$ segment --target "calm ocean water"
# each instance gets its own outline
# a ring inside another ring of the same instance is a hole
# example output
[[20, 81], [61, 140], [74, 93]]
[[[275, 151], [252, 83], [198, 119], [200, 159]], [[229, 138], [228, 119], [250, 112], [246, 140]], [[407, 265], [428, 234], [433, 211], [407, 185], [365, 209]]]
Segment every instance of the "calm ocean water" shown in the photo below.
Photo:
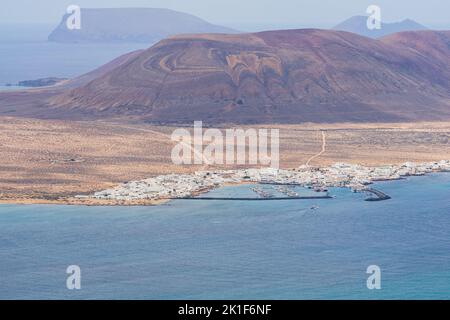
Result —
[[128, 43], [118, 44], [64, 44], [47, 42], [47, 37], [54, 26], [42, 25], [0, 25], [0, 88], [8, 83], [15, 84], [22, 80], [32, 80], [41, 78], [52, 77], [72, 78], [88, 72], [114, 59], [123, 54], [139, 49], [150, 47], [151, 44]]
[[[377, 187], [393, 197], [391, 201], [365, 202], [363, 194], [356, 194], [344, 189], [331, 190], [337, 198], [330, 200], [311, 200], [238, 202], [177, 200], [159, 207], [104, 207], [0, 205], [0, 299], [24, 298], [29, 299], [97, 299], [101, 298], [146, 299], [300, 299], [308, 298], [327, 299], [450, 299], [450, 174], [436, 174], [394, 182], [378, 183]], [[77, 291], [66, 290], [66, 268], [70, 265], [80, 265], [82, 272], [82, 289]], [[374, 264], [381, 267], [382, 290], [371, 291], [366, 288], [367, 267]], [[250, 192], [247, 186], [217, 189], [210, 194], [221, 195], [244, 195]], [[316, 211], [310, 208], [315, 205], [320, 206]]]
[[[0, 299], [22, 298], [27, 299], [215, 299], [298, 299], [307, 298], [330, 299], [387, 299], [450, 298], [450, 174], [441, 174], [376, 185], [394, 198], [388, 202], [365, 202], [362, 195], [339, 189], [331, 191], [338, 198], [331, 200], [309, 201], [225, 202], [221, 201], [175, 201], [159, 207], [100, 207], [0, 205]], [[52, 26], [0, 26], [0, 90], [4, 84], [52, 76], [73, 77], [89, 71], [127, 52], [146, 47], [141, 44], [124, 44], [74, 45], [49, 43], [44, 41]], [[79, 264], [82, 270], [82, 288], [79, 292], [66, 290], [66, 267]], [[369, 291], [366, 287], [366, 268], [374, 263], [382, 269], [382, 291]], [[251, 194], [248, 186], [215, 190], [211, 194], [244, 196]], [[319, 206], [318, 210], [311, 210], [311, 206]]]

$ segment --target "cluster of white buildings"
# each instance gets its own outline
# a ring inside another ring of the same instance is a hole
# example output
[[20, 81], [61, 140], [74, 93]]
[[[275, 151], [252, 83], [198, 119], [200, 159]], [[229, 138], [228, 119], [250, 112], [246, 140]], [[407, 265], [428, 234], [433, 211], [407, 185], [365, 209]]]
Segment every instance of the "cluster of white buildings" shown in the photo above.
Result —
[[96, 193], [92, 196], [97, 199], [128, 201], [148, 199], [152, 200], [182, 198], [190, 197], [227, 184], [235, 184], [247, 182], [259, 183], [294, 184], [313, 188], [344, 187], [360, 190], [374, 181], [399, 179], [406, 176], [422, 175], [433, 172], [450, 171], [450, 160], [418, 164], [412, 163], [406, 163], [402, 165], [394, 165], [378, 167], [367, 167], [353, 164], [337, 163], [330, 167], [322, 168], [303, 166], [292, 170], [274, 169], [270, 168], [221, 171], [203, 171], [193, 174], [177, 175], [179, 174], [164, 175], [139, 181], [128, 182], [120, 185], [115, 188], [102, 191]]
[[[445, 160], [438, 162], [423, 163], [419, 164], [408, 162], [401, 165], [394, 165], [374, 167], [367, 167], [359, 165], [341, 163], [337, 163], [330, 167], [321, 169], [317, 169], [318, 173], [309, 176], [313, 179], [308, 183], [315, 185], [331, 187], [348, 187], [357, 190], [364, 189], [366, 185], [370, 184], [376, 181], [391, 180], [395, 180], [410, 176], [417, 176], [424, 175], [428, 173], [450, 171], [450, 161]], [[307, 168], [303, 168], [307, 172], [312, 172]]]
[[128, 201], [146, 199], [155, 200], [159, 199], [182, 198], [191, 196], [194, 194], [203, 192], [223, 185], [226, 183], [236, 183], [240, 181], [229, 178], [222, 174], [206, 172], [197, 172], [193, 174], [177, 175], [179, 174], [164, 175], [139, 181], [133, 181], [122, 184], [115, 188], [98, 192], [94, 194], [94, 198], [101, 199]]

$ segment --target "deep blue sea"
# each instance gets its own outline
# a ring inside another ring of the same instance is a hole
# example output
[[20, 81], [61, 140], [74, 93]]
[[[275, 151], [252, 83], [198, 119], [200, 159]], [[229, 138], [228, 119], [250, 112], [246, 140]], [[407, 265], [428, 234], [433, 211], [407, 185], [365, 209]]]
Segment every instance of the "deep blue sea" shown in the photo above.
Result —
[[[375, 187], [392, 196], [392, 201], [366, 202], [364, 194], [356, 194], [344, 189], [331, 189], [335, 199], [325, 200], [258, 201], [199, 201], [179, 200], [157, 207], [97, 207], [34, 205], [0, 205], [0, 299], [287, 299], [450, 299], [450, 174], [444, 173], [392, 182], [377, 183]], [[66, 267], [77, 264], [81, 269], [81, 290], [66, 290]], [[367, 290], [368, 265], [378, 265], [381, 270], [381, 290]], [[209, 195], [248, 195], [250, 186], [238, 186], [214, 190]]]

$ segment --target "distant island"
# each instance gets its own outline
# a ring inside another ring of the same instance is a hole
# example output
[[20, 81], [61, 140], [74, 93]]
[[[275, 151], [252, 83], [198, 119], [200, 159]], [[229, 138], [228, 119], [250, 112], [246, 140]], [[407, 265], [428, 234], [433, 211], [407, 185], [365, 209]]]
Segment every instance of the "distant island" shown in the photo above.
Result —
[[160, 40], [172, 35], [180, 34], [205, 33], [237, 33], [237, 31], [232, 29], [212, 24], [195, 16], [167, 9], [145, 8], [115, 8], [87, 9], [81, 8], [81, 30], [69, 30], [66, 26], [66, 22], [69, 15], [64, 15], [60, 23], [52, 33], [48, 36], [49, 41], [69, 43], [90, 42], [135, 42], [152, 43]]
[[31, 87], [43, 87], [55, 85], [63, 81], [67, 80], [66, 78], [48, 77], [49, 78], [44, 78], [33, 80], [26, 80], [20, 81], [16, 84], [6, 84], [6, 86], [10, 86]]
[[367, 16], [355, 16], [350, 18], [339, 24], [333, 28], [334, 30], [352, 32], [364, 36], [372, 38], [378, 38], [398, 32], [427, 30], [428, 28], [420, 24], [415, 21], [410, 19], [406, 19], [400, 22], [389, 23], [381, 22], [381, 29], [377, 29], [371, 30], [367, 28]]

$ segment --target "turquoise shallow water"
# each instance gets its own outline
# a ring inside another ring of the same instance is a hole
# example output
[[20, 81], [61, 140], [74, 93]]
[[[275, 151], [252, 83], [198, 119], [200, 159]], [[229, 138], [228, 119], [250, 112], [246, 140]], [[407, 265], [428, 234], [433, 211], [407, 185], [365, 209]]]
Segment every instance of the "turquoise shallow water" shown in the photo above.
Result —
[[[378, 183], [376, 187], [392, 196], [393, 200], [380, 202], [364, 202], [364, 195], [352, 193], [344, 189], [330, 190], [337, 198], [331, 200], [238, 202], [178, 200], [159, 207], [126, 207], [26, 206], [0, 205], [0, 298], [87, 299], [111, 298], [134, 299], [435, 299], [450, 299], [450, 174], [439, 174], [399, 181]], [[70, 291], [65, 288], [67, 266], [76, 264], [82, 268], [82, 290]], [[366, 288], [367, 267], [374, 264], [380, 266], [382, 273], [382, 290], [371, 291]], [[212, 191], [214, 195], [246, 195], [250, 192], [248, 185]], [[310, 210], [315, 205], [320, 207], [316, 210]]]

